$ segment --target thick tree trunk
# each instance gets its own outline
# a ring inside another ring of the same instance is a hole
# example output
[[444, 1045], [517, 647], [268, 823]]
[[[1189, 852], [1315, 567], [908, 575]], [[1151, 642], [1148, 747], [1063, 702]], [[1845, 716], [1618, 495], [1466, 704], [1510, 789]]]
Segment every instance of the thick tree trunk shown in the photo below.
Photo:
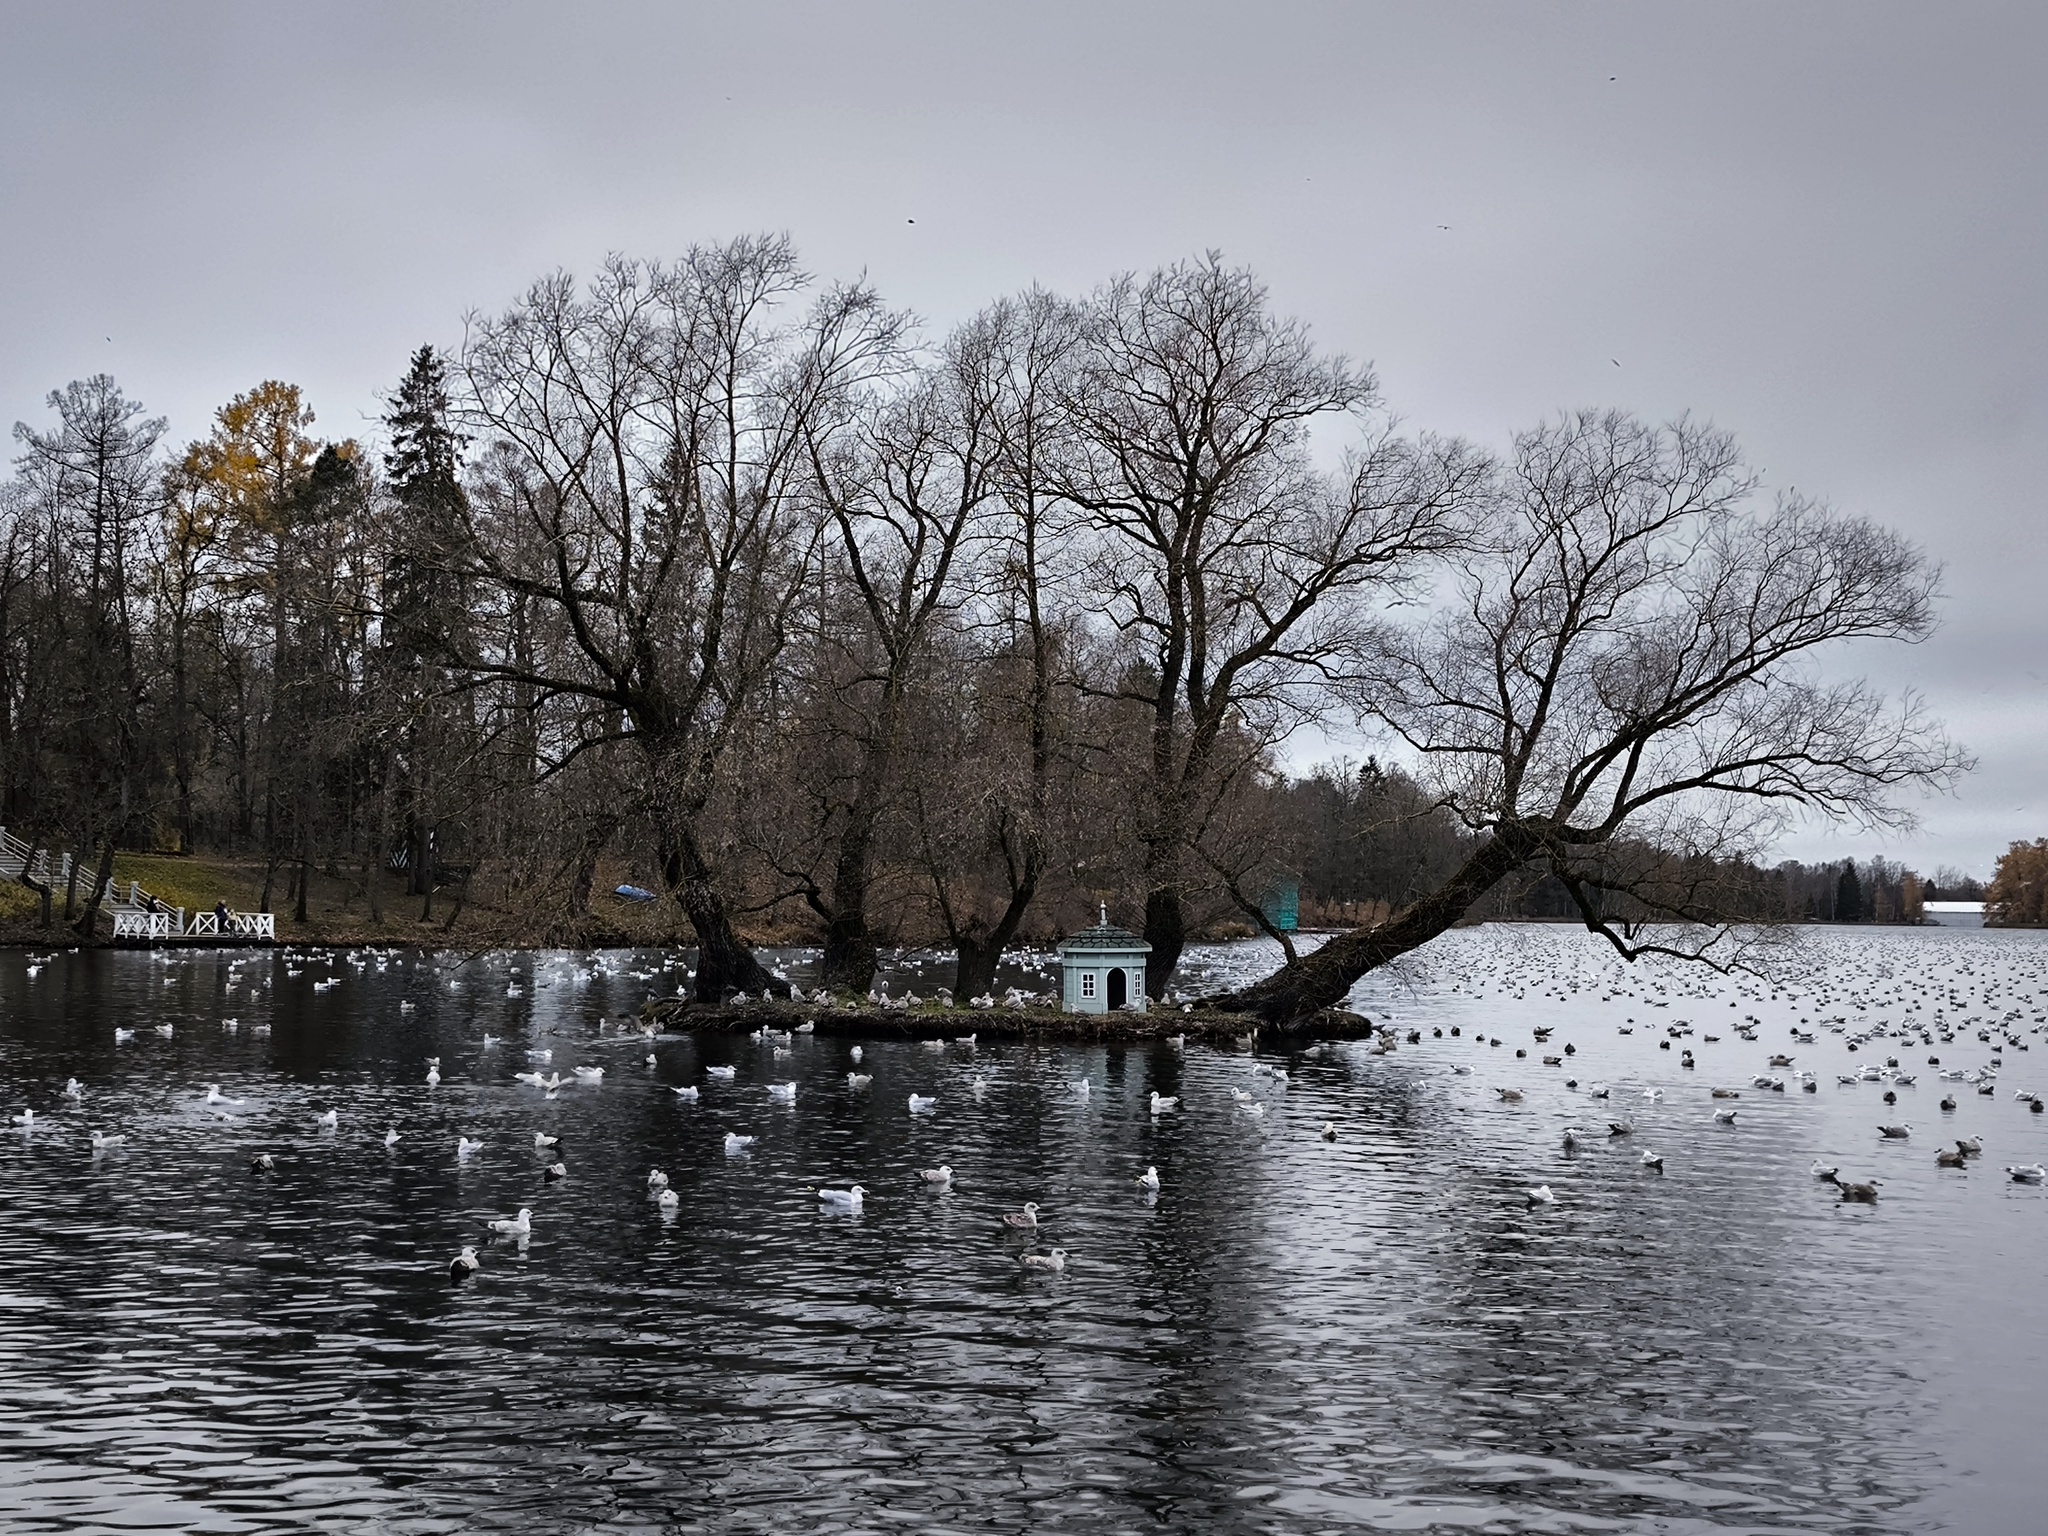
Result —
[[877, 950], [866, 921], [870, 855], [875, 818], [863, 795], [856, 802], [841, 842], [834, 872], [831, 909], [827, 920], [820, 969], [823, 983], [830, 988], [864, 994], [872, 987], [878, 964]]
[[1366, 973], [1429, 942], [1456, 924], [1489, 889], [1522, 865], [1540, 848], [1541, 839], [1527, 828], [1510, 826], [1495, 833], [1441, 886], [1376, 926], [1351, 930], [1250, 987], [1202, 1000], [1201, 1007], [1254, 1014], [1280, 1026], [1341, 1003], [1353, 984]]
[[410, 841], [409, 862], [411, 877], [410, 892], [427, 898], [421, 921], [430, 920], [433, 885], [432, 864], [434, 850], [431, 824], [416, 808]]
[[872, 987], [879, 958], [866, 918], [873, 844], [901, 735], [903, 707], [901, 678], [893, 668], [883, 690], [835, 865], [832, 904], [820, 966], [825, 985], [864, 994]]
[[694, 996], [700, 1002], [722, 1002], [729, 990], [788, 996], [789, 983], [776, 981], [738, 937], [692, 828], [679, 820], [663, 827], [663, 874], [670, 893], [691, 924], [698, 941], [698, 960]]
[[970, 932], [955, 934], [956, 956], [955, 997], [963, 1001], [991, 990], [1003, 952], [1014, 938], [1033, 899], [1040, 874], [1040, 861], [1034, 856], [1027, 859], [1022, 881], [1016, 886], [1003, 914], [992, 929], [980, 931], [977, 924]]
[[620, 818], [614, 815], [600, 815], [587, 822], [572, 876], [568, 899], [568, 910], [571, 917], [580, 919], [588, 917], [599, 858], [617, 831]]
[[112, 878], [115, 853], [116, 838], [110, 834], [105, 841], [101, 851], [93, 883], [75, 930], [82, 936], [91, 938], [100, 908], [102, 895], [108, 888]]
[[1165, 997], [1186, 942], [1186, 919], [1179, 888], [1175, 885], [1156, 884], [1147, 893], [1143, 938], [1151, 947], [1146, 966], [1146, 993], [1154, 999]]
[[49, 883], [35, 878], [25, 864], [20, 877], [21, 883], [38, 894], [40, 901], [40, 928], [47, 930], [53, 926], [53, 890]]
[[78, 881], [79, 871], [91, 846], [89, 839], [82, 840], [70, 859], [65, 892], [64, 915], [66, 923], [72, 923], [76, 917]]
[[864, 994], [872, 987], [878, 967], [878, 951], [865, 922], [864, 903], [851, 907], [837, 906], [826, 926], [821, 961], [821, 978], [828, 987]]

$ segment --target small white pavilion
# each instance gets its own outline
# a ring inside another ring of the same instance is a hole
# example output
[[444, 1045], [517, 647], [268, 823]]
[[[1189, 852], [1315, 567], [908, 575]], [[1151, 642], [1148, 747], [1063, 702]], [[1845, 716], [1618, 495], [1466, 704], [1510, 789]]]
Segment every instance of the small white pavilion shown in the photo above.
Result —
[[1147, 1000], [1144, 988], [1150, 944], [1129, 931], [1109, 925], [1104, 903], [1098, 924], [1068, 937], [1057, 946], [1062, 970], [1062, 1011], [1072, 1013], [1104, 1013], [1114, 1010], [1145, 1011]]

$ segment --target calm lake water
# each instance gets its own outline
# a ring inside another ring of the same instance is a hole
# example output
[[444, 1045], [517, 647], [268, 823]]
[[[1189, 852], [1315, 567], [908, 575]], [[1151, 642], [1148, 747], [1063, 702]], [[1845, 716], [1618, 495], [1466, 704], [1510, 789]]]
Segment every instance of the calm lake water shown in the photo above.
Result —
[[[2042, 934], [1826, 932], [1780, 960], [1778, 985], [1618, 963], [1591, 939], [1558, 929], [1459, 931], [1357, 999], [1423, 1043], [1256, 1056], [1174, 1048], [866, 1045], [866, 1088], [848, 1086], [851, 1041], [700, 1036], [624, 1041], [598, 1027], [683, 979], [680, 955], [0, 954], [0, 1109], [37, 1118], [0, 1136], [0, 1530], [392, 1531], [2019, 1532], [2048, 1528], [2039, 1467], [2048, 1193], [2002, 1171], [2048, 1157], [2048, 1126], [2014, 1092], [2048, 1087]], [[530, 1048], [606, 1072], [551, 1099], [513, 1079]], [[1876, 1205], [1847, 1205], [1808, 1171], [1816, 1157], [1884, 1183]], [[1752, 1086], [1780, 1050], [1819, 1076], [1817, 1093]], [[1200, 974], [1254, 971], [1272, 958], [1254, 945], [1197, 955]], [[870, 1192], [858, 1217], [822, 1210], [809, 1186], [858, 1182]], [[1936, 1168], [1937, 1146], [1972, 1134], [1986, 1149], [1965, 1171]], [[1894, 1087], [1836, 1079], [1895, 1057], [1918, 1082]], [[486, 1221], [531, 1207], [531, 1240], [487, 1242]], [[1026, 1275], [1020, 1252], [1068, 1251], [1064, 1276]], [[445, 1266], [464, 1243], [481, 1250], [477, 1277], [452, 1287]], [[2004, 1063], [1991, 1095], [1937, 1074]], [[1027, 1200], [1042, 1209], [1036, 1242], [1000, 1227]], [[646, 1186], [658, 1166], [681, 1198], [665, 1216]], [[957, 1173], [946, 1194], [917, 1178], [940, 1163]], [[94, 1158], [91, 1127], [127, 1138]]]

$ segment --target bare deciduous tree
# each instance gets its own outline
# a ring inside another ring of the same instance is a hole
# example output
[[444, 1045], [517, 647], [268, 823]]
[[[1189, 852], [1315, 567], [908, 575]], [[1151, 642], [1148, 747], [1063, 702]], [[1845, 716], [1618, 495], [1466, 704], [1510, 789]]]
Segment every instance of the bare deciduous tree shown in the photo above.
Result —
[[462, 659], [473, 675], [517, 683], [542, 701], [580, 701], [580, 712], [548, 755], [556, 768], [607, 741], [630, 741], [641, 757], [664, 881], [699, 938], [698, 996], [778, 986], [736, 934], [714, 851], [698, 832], [727, 750], [782, 649], [818, 534], [808, 482], [805, 424], [894, 344], [893, 321], [864, 287], [832, 290], [799, 328], [778, 328], [776, 311], [808, 283], [784, 239], [748, 239], [693, 251], [671, 268], [613, 258], [585, 292], [564, 275], [542, 281], [504, 315], [475, 322], [461, 362], [478, 434], [493, 441], [465, 552], [471, 571], [515, 605], [531, 605], [535, 639]]
[[1193, 819], [1222, 765], [1216, 747], [1232, 723], [1276, 741], [1319, 707], [1319, 687], [1361, 638], [1371, 591], [1392, 589], [1462, 537], [1460, 510], [1483, 465], [1480, 457], [1455, 444], [1412, 444], [1370, 429], [1337, 481], [1315, 470], [1307, 434], [1318, 418], [1350, 416], [1364, 423], [1378, 396], [1371, 374], [1316, 351], [1303, 325], [1275, 317], [1255, 277], [1210, 258], [1111, 283], [1084, 308], [1084, 339], [1065, 381], [1062, 495], [1088, 514], [1099, 540], [1089, 595], [1129, 656], [1111, 693], [1143, 711], [1147, 741], [1142, 830], [1149, 993], [1162, 996], [1186, 941], [1185, 897]]
[[[1799, 810], [1878, 827], [1907, 824], [1899, 789], [1949, 784], [1968, 762], [1911, 699], [1894, 706], [1860, 681], [1829, 681], [1815, 667], [1817, 651], [1858, 638], [1916, 641], [1932, 631], [1938, 572], [1896, 535], [1792, 495], [1754, 511], [1755, 482], [1729, 435], [1687, 420], [1659, 428], [1610, 412], [1569, 416], [1522, 435], [1489, 497], [1490, 540], [1462, 566], [1430, 622], [1386, 635], [1378, 662], [1350, 679], [1361, 713], [1403, 743], [1422, 764], [1428, 784], [1481, 840], [1454, 875], [1377, 926], [1347, 932], [1253, 987], [1212, 1001], [1283, 1021], [1338, 1003], [1360, 975], [1438, 936], [1511, 871], [1541, 867], [1563, 883], [1585, 923], [1630, 957], [1652, 950], [1712, 959], [1741, 910], [1723, 878], [1702, 873], [1759, 850]], [[1626, 893], [1633, 909], [1706, 926], [1648, 929], [1607, 916], [1606, 896]], [[1625, 836], [1639, 853], [1612, 856]]]

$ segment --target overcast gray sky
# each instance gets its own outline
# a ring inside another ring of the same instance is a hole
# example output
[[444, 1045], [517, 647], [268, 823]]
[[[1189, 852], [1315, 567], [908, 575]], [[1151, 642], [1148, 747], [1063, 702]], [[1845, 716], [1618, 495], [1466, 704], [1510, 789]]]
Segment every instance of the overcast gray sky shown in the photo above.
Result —
[[227, 397], [271, 376], [300, 383], [332, 436], [359, 433], [417, 344], [456, 342], [464, 310], [499, 306], [546, 269], [588, 270], [610, 249], [651, 257], [751, 230], [788, 230], [821, 276], [870, 274], [891, 298], [942, 324], [1032, 281], [1067, 290], [1212, 247], [1256, 268], [1327, 346], [1371, 361], [1407, 422], [1492, 443], [1559, 408], [1611, 404], [1658, 416], [1689, 409], [1736, 431], [1769, 477], [1907, 530], [1948, 567], [1946, 624], [1928, 646], [1865, 657], [1873, 678], [1924, 692], [1983, 764], [1957, 798], [1926, 803], [1922, 835], [1897, 844], [1805, 834], [1784, 849], [1802, 856], [1874, 852], [1984, 872], [2009, 839], [2048, 834], [2048, 567], [2039, 509], [2048, 474], [2048, 172], [2048, 7], [1854, 3], [1737, 5], [823, 4], [31, 4], [0, 3], [0, 421], [40, 418], [48, 389], [105, 369], [189, 440]]

